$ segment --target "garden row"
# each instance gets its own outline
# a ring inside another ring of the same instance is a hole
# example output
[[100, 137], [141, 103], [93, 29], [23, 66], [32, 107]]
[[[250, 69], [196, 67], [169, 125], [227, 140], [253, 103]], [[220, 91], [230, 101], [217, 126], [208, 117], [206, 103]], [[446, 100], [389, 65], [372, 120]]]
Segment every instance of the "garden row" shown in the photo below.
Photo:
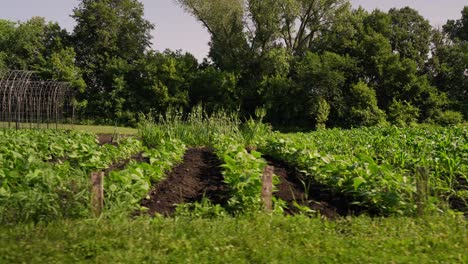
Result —
[[[182, 141], [166, 137], [143, 141], [152, 148], [142, 146], [142, 141], [132, 138], [124, 138], [117, 143], [100, 145], [94, 134], [73, 131], [1, 130], [0, 140], [0, 222], [6, 223], [47, 221], [66, 218], [81, 218], [91, 216], [90, 173], [98, 171], [105, 173], [104, 188], [104, 214], [110, 215], [121, 214], [133, 214], [139, 210], [146, 210], [140, 203], [156, 184], [163, 181], [169, 172], [182, 160], [187, 148]], [[258, 153], [248, 153], [243, 144], [229, 137], [223, 138], [215, 136], [216, 145], [215, 152], [223, 166], [224, 182], [229, 186], [229, 199], [227, 208], [223, 208], [219, 213], [239, 213], [258, 210], [261, 205], [260, 195], [261, 177], [265, 163]], [[190, 205], [181, 205], [178, 212], [196, 214]], [[199, 207], [198, 200], [194, 207]]]
[[95, 135], [87, 133], [70, 131], [28, 130], [0, 130], [0, 223], [12, 223], [26, 221], [45, 221], [63, 218], [82, 218], [90, 215], [90, 188], [89, 174], [94, 171], [105, 171], [107, 175], [105, 182], [106, 186], [105, 197], [106, 211], [115, 213], [128, 211], [139, 207], [139, 200], [151, 189], [151, 182], [162, 178], [166, 172], [180, 159], [184, 151], [184, 145], [176, 141], [162, 142], [158, 149], [148, 149], [142, 145], [141, 141], [131, 138], [125, 138], [115, 145], [108, 144], [99, 145]]
[[447, 209], [447, 204], [466, 213], [468, 193], [467, 179], [468, 175], [468, 131], [466, 127], [439, 128], [435, 127], [413, 128], [403, 129], [392, 127], [384, 128], [368, 128], [348, 130], [326, 130], [304, 134], [275, 134], [267, 138], [260, 148], [262, 152], [267, 153], [296, 167], [306, 174], [310, 180], [328, 186], [333, 192], [347, 195], [354, 203], [367, 208], [379, 214], [403, 214], [408, 215], [425, 210], [440, 210]]
[[[258, 133], [250, 136], [249, 140], [236, 134], [209, 133], [202, 136], [219, 160], [222, 185], [227, 185], [228, 195], [226, 203], [221, 206], [205, 199], [193, 199], [177, 208], [178, 213], [199, 215], [204, 213], [234, 215], [259, 211], [262, 207], [262, 174], [267, 163], [274, 159], [288, 165], [303, 176], [299, 179], [287, 179], [297, 175], [274, 177], [273, 182], [278, 193], [284, 192], [294, 187], [304, 193], [302, 199], [310, 199], [314, 192], [325, 190], [333, 197], [345, 197], [348, 202], [373, 214], [386, 215], [397, 214], [408, 215], [429, 210], [446, 210], [449, 203], [456, 209], [466, 212], [468, 163], [468, 133], [466, 127], [440, 128], [420, 128], [400, 129], [389, 127], [346, 130], [327, 130], [304, 134]], [[169, 172], [182, 162], [188, 146], [197, 142], [196, 135], [190, 137], [190, 142], [184, 141], [184, 137], [168, 135], [146, 137], [142, 134], [142, 141], [132, 138], [124, 138], [114, 145], [109, 144], [99, 145], [94, 134], [68, 131], [1, 130], [0, 138], [0, 222], [37, 221], [65, 218], [81, 218], [90, 216], [90, 172], [105, 171], [105, 214], [130, 213], [145, 209], [141, 202], [156, 184], [164, 181]], [[285, 203], [278, 194], [273, 205], [274, 211], [281, 212], [292, 202]], [[299, 182], [301, 186], [284, 185], [284, 181]], [[167, 185], [173, 193], [179, 187]], [[293, 203], [299, 209], [307, 209], [297, 203]], [[248, 141], [251, 150], [245, 150]], [[291, 189], [292, 199], [296, 193]], [[302, 201], [305, 206], [312, 203]]]

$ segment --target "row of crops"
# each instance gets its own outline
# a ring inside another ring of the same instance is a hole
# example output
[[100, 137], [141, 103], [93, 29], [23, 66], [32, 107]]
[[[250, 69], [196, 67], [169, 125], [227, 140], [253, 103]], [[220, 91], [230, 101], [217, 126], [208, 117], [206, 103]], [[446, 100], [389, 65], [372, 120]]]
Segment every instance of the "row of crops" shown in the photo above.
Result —
[[120, 141], [117, 146], [107, 144], [100, 146], [94, 134], [70, 131], [34, 130], [0, 130], [0, 223], [12, 223], [20, 221], [44, 221], [63, 218], [78, 218], [90, 216], [89, 200], [90, 196], [89, 189], [90, 185], [89, 176], [91, 172], [106, 169], [112, 164], [138, 153], [143, 153], [147, 161], [138, 163], [130, 161], [125, 170], [110, 172], [105, 181], [106, 186], [105, 199], [107, 212], [124, 212], [138, 208], [139, 200], [151, 189], [151, 181], [162, 178], [167, 170], [180, 160], [184, 152], [185, 147], [181, 142], [175, 141], [162, 142], [159, 148], [150, 150], [143, 146], [140, 140], [132, 138], [126, 138]]
[[[241, 136], [216, 134], [209, 136], [214, 152], [223, 163], [221, 167], [225, 183], [229, 186], [230, 194], [226, 211], [233, 214], [257, 211], [261, 209], [261, 176], [266, 163], [262, 155], [266, 154], [294, 166], [307, 176], [309, 180], [325, 186], [338, 195], [345, 195], [353, 203], [380, 215], [411, 215], [422, 210], [444, 211], [455, 204], [455, 208], [466, 212], [468, 165], [468, 132], [466, 127], [439, 128], [435, 127], [401, 129], [393, 127], [344, 130], [326, 130], [309, 133], [286, 134], [278, 133], [259, 133], [247, 140]], [[180, 138], [166, 136], [148, 139], [143, 136], [142, 141], [153, 148], [145, 147], [140, 140], [133, 138], [122, 139], [118, 145], [99, 145], [94, 134], [70, 131], [0, 130], [0, 222], [35, 221], [65, 218], [80, 218], [89, 216], [89, 174], [94, 171], [103, 170], [115, 163], [139, 153], [144, 157], [144, 161], [131, 161], [122, 169], [110, 171], [105, 178], [105, 213], [130, 213], [140, 209], [140, 202], [150, 191], [152, 184], [161, 181], [170, 170], [181, 161], [188, 144], [193, 144], [193, 137], [189, 143]], [[258, 151], [246, 151], [246, 141], [252, 147]], [[276, 201], [276, 210], [285, 204]]]
[[289, 163], [303, 171], [310, 179], [325, 185], [335, 192], [347, 195], [358, 205], [368, 208], [380, 214], [411, 214], [417, 211], [418, 203], [424, 203], [425, 210], [440, 210], [452, 203], [466, 211], [468, 192], [467, 180], [468, 174], [468, 131], [466, 127], [439, 128], [433, 127], [402, 129], [394, 127], [385, 128], [368, 128], [348, 130], [326, 130], [305, 134], [284, 134], [276, 133], [266, 138], [261, 147], [261, 151]]

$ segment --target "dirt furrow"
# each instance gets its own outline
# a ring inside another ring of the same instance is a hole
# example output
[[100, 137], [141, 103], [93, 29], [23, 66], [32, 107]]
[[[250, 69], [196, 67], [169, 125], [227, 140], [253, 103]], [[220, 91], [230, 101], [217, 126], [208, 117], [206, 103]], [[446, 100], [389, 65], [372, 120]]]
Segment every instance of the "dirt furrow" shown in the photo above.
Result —
[[167, 176], [165, 180], [155, 185], [149, 195], [149, 199], [144, 199], [141, 204], [149, 209], [149, 214], [153, 215], [157, 213], [167, 216], [173, 215], [178, 204], [188, 203], [200, 201], [205, 197], [211, 200], [215, 204], [225, 205], [229, 196], [229, 188], [224, 182], [220, 167], [221, 163], [214, 153], [208, 148], [192, 148], [187, 150], [182, 163], [174, 168]]

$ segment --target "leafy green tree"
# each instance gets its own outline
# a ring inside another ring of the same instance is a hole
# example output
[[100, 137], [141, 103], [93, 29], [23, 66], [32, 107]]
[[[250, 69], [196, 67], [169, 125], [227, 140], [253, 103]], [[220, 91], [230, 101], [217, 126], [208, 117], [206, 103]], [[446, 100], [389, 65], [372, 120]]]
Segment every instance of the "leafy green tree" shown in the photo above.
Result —
[[[218, 63], [218, 55], [224, 54], [223, 58], [240, 59], [234, 55], [256, 54], [260, 56], [271, 49], [282, 45], [292, 54], [300, 54], [311, 48], [321, 32], [327, 30], [336, 18], [336, 14], [350, 9], [350, 4], [344, 0], [177, 0], [181, 5], [204, 25], [210, 33], [212, 37], [210, 56], [218, 67], [225, 69], [226, 64]], [[242, 61], [236, 60], [233, 64], [240, 64]]]
[[[284, 69], [291, 68], [290, 66], [284, 67], [283, 62], [291, 63], [291, 59], [282, 60], [289, 56], [301, 56], [314, 46], [314, 42], [322, 32], [328, 29], [336, 17], [335, 14], [345, 7], [349, 8], [349, 2], [342, 0], [222, 0], [177, 0], [181, 5], [204, 25], [211, 34], [210, 55], [215, 67], [238, 75], [238, 91], [242, 113], [247, 116], [253, 115], [254, 110], [262, 104], [262, 96], [269, 93], [265, 91], [265, 79], [273, 80], [277, 85], [279, 79], [288, 80], [274, 74], [278, 66]], [[278, 57], [282, 63], [274, 63], [274, 57]]]
[[2, 68], [6, 69], [9, 65], [9, 61], [11, 61], [11, 57], [13, 54], [12, 49], [14, 41], [15, 41], [16, 25], [15, 23], [7, 20], [0, 20], [0, 64]]
[[304, 91], [293, 79], [285, 75], [278, 74], [276, 75], [266, 76], [261, 84], [262, 97], [267, 111], [267, 115], [266, 117], [268, 121], [276, 125], [285, 126], [296, 126], [300, 125], [305, 126], [310, 126], [310, 115], [307, 115], [307, 111], [310, 111], [309, 106], [309, 100], [307, 96], [305, 96]]
[[179, 2], [187, 11], [195, 16], [205, 27], [211, 33], [210, 52], [210, 56], [216, 66], [224, 70], [235, 71], [240, 71], [245, 64], [241, 63], [249, 58], [247, 51], [249, 50], [243, 24], [244, 10], [243, 1], [239, 0], [180, 0]]
[[390, 39], [393, 51], [399, 52], [401, 58], [407, 58], [415, 61], [420, 69], [423, 67], [428, 57], [431, 38], [431, 31], [432, 29], [428, 20], [424, 19], [417, 11], [409, 7], [405, 7], [400, 9], [391, 8], [388, 13], [391, 19], [391, 28]]
[[189, 92], [190, 86], [198, 71], [198, 64], [194, 56], [188, 53], [183, 54], [179, 51], [174, 52], [169, 50], [161, 52], [150, 51], [142, 58], [136, 62], [125, 77], [127, 89], [125, 90], [123, 95], [126, 99], [124, 106], [126, 116], [135, 119], [138, 112], [148, 113], [150, 112], [165, 113], [166, 109], [170, 107], [177, 109], [182, 108], [187, 109], [190, 105]]
[[433, 31], [433, 46], [432, 57], [429, 64], [428, 71], [432, 81], [442, 92], [445, 92], [450, 100], [452, 110], [463, 112], [465, 119], [468, 119], [468, 39], [468, 5], [462, 10], [462, 18], [458, 20], [449, 20], [443, 28], [443, 32], [437, 31]]
[[221, 110], [232, 112], [236, 111], [240, 105], [237, 87], [237, 76], [233, 73], [217, 69], [212, 66], [209, 66], [199, 71], [195, 77], [189, 90], [190, 103], [191, 107], [201, 104], [203, 105], [207, 113], [212, 113]]
[[448, 20], [446, 24], [443, 27], [444, 32], [448, 35], [451, 40], [456, 41], [468, 41], [468, 6], [465, 6], [461, 13], [462, 13], [462, 18], [458, 20]]
[[70, 38], [67, 32], [56, 23], [46, 22], [44, 18], [38, 17], [34, 17], [27, 21], [14, 23], [4, 20], [0, 20], [0, 68], [8, 69], [33, 70], [46, 79], [70, 82], [73, 88], [79, 92], [83, 91], [85, 85], [81, 75], [81, 71], [75, 64], [75, 52], [71, 45]]
[[433, 82], [441, 91], [446, 92], [453, 105], [453, 109], [464, 113], [465, 118], [468, 118], [468, 70], [468, 42], [451, 45], [445, 45], [436, 49], [431, 60], [433, 78]]
[[379, 124], [385, 123], [385, 112], [378, 108], [377, 100], [375, 90], [369, 87], [365, 82], [359, 82], [351, 87], [350, 95], [350, 101], [349, 105], [351, 106], [349, 118], [350, 118], [350, 123], [355, 126], [371, 126]]
[[4, 64], [11, 69], [34, 70], [42, 73], [48, 61], [52, 56], [52, 54], [59, 52], [70, 47], [69, 38], [68, 33], [64, 30], [56, 23], [46, 23], [45, 19], [40, 17], [34, 17], [25, 22], [20, 22], [16, 23], [4, 20], [0, 20], [0, 52], [5, 53]]
[[352, 58], [348, 56], [342, 56], [335, 53], [327, 52], [321, 55], [315, 53], [307, 52], [295, 65], [293, 78], [303, 90], [302, 96], [308, 99], [308, 104], [305, 109], [305, 113], [310, 113], [317, 109], [318, 98], [322, 98], [330, 104], [331, 109], [328, 124], [335, 126], [346, 126], [345, 120], [345, 116], [347, 112], [346, 100], [345, 99], [348, 94], [349, 83], [353, 80], [354, 73], [356, 70], [356, 61]]
[[75, 8], [72, 16], [77, 22], [72, 38], [77, 55], [77, 65], [82, 69], [87, 87], [84, 96], [88, 101], [87, 115], [93, 117], [100, 117], [108, 120], [116, 118], [125, 118], [128, 90], [130, 85], [126, 79], [128, 74], [137, 62], [144, 57], [151, 43], [151, 30], [155, 27], [143, 18], [144, 12], [142, 4], [136, 0], [82, 0], [79, 6]]

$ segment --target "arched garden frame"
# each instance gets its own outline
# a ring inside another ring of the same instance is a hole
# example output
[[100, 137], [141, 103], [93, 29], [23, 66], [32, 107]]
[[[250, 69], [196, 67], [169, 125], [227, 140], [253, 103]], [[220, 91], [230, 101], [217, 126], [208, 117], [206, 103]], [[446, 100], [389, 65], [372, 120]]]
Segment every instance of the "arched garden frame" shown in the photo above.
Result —
[[59, 124], [69, 123], [73, 123], [75, 113], [74, 100], [74, 94], [69, 83], [49, 80], [42, 80], [33, 71], [11, 70], [0, 71], [0, 127], [17, 128], [58, 128]]

